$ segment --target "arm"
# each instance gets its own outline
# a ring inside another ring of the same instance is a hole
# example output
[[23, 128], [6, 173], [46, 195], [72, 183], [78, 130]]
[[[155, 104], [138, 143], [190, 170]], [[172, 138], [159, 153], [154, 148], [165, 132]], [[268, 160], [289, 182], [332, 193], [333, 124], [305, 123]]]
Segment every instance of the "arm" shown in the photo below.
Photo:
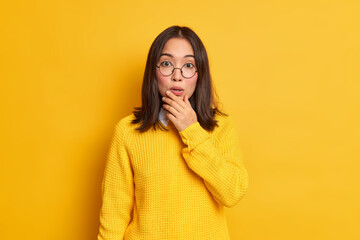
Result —
[[130, 221], [131, 216], [131, 212], [133, 208], [134, 189], [133, 176], [132, 170], [127, 151], [124, 144], [125, 139], [124, 136], [124, 132], [120, 121], [116, 126], [106, 161], [104, 175], [102, 185], [102, 205], [100, 213], [100, 225], [98, 237], [98, 240], [122, 240], [126, 229]]
[[242, 160], [242, 153], [239, 147], [237, 131], [231, 117], [227, 117], [219, 127], [219, 133], [212, 141], [210, 133], [204, 130], [198, 122], [191, 125], [182, 131], [179, 132], [183, 142], [187, 145], [182, 152], [184, 158], [190, 168], [197, 174], [202, 177], [207, 188], [218, 202], [227, 207], [234, 207], [246, 193], [248, 188], [248, 175]]

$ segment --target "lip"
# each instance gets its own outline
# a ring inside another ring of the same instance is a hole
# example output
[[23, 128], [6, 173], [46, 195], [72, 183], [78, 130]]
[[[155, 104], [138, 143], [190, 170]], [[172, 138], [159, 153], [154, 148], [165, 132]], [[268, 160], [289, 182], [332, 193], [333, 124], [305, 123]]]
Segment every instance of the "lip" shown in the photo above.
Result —
[[171, 90], [171, 91], [174, 95], [179, 96], [183, 94], [184, 93], [184, 89], [180, 87], [173, 87], [169, 89]]
[[170, 88], [170, 90], [183, 90], [181, 91], [185, 90], [183, 88], [174, 86], [175, 87]]

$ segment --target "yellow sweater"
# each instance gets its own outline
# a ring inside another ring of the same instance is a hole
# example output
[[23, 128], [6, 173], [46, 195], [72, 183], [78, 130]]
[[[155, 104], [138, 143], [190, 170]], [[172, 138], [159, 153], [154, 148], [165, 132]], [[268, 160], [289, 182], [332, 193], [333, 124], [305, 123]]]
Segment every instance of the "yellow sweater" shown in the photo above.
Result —
[[248, 185], [248, 175], [242, 159], [242, 154], [238, 142], [238, 135], [232, 117], [217, 115], [218, 125], [212, 133], [204, 130], [198, 122], [190, 125], [180, 133], [170, 121], [167, 126], [168, 132], [152, 128], [145, 133], [141, 133], [135, 130], [136, 125], [130, 123], [134, 117], [133, 113], [117, 123], [107, 157], [102, 185], [102, 202], [98, 240], [230, 240], [223, 206], [231, 207], [237, 204], [247, 191]]

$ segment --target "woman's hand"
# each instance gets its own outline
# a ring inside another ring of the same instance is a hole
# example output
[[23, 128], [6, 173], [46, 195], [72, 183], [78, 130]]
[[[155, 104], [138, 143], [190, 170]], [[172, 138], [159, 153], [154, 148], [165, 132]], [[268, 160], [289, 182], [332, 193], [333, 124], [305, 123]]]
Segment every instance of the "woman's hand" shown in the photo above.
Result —
[[162, 100], [165, 104], [164, 103], [162, 107], [167, 111], [166, 115], [168, 118], [174, 125], [178, 130], [178, 131], [182, 131], [183, 130], [194, 123], [198, 122], [196, 113], [193, 109], [189, 101], [188, 100], [188, 96], [184, 95], [183, 101], [175, 95], [172, 92], [168, 91], [165, 93], [169, 96], [167, 97], [163, 97]]

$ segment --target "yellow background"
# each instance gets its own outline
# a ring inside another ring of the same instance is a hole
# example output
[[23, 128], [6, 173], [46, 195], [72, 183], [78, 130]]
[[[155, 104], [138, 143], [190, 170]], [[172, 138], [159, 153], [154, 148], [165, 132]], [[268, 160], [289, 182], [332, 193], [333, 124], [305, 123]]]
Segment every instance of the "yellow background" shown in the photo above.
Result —
[[96, 238], [99, 224], [98, 216], [101, 203], [100, 190], [106, 155], [115, 123], [140, 105], [140, 91], [147, 52], [154, 38], [167, 27], [176, 24], [190, 26], [202, 39], [208, 51], [215, 86], [224, 110], [237, 120], [244, 160], [250, 176], [250, 190], [235, 208], [226, 209], [230, 234], [233, 240], [271, 239], [360, 239], [360, 189], [359, 185], [360, 135], [360, 67], [359, 1], [270, 0], [236, 1], [69, 1], [7, 1], [0, 2], [0, 41], [1, 179], [1, 239], [16, 239], [87, 240]]

